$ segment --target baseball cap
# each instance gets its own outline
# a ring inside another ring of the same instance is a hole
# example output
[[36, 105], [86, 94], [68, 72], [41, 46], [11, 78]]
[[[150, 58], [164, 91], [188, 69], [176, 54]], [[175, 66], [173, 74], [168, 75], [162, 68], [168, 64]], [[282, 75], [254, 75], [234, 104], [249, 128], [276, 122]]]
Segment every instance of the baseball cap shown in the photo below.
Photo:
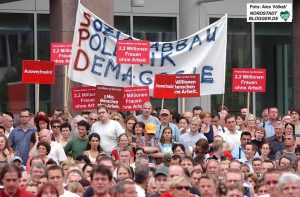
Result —
[[19, 161], [21, 163], [23, 163], [23, 161], [21, 157], [17, 156], [15, 156], [12, 160], [12, 162]]
[[155, 124], [151, 123], [147, 124], [146, 124], [145, 128], [148, 134], [155, 134], [156, 132], [156, 128]]
[[165, 109], [163, 109], [160, 111], [160, 115], [165, 114], [171, 115], [170, 114], [169, 110]]
[[164, 166], [160, 167], [155, 170], [155, 172], [154, 176], [156, 177], [158, 175], [163, 175], [168, 176], [168, 167]]

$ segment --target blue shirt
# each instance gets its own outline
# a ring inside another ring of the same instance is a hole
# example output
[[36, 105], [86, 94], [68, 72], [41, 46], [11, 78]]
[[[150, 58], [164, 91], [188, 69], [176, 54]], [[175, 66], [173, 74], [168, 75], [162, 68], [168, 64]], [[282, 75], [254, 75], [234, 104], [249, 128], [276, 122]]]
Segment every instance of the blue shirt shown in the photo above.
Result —
[[266, 137], [267, 138], [269, 138], [275, 135], [275, 132], [274, 127], [272, 122], [268, 121], [264, 123], [260, 123], [259, 126], [264, 128], [265, 129]]
[[[166, 127], [170, 127], [172, 130], [172, 139], [174, 142], [178, 142], [179, 141], [180, 133], [179, 129], [178, 128], [175, 124], [171, 123], [168, 123], [168, 125]], [[163, 127], [161, 124], [156, 130], [156, 132], [155, 137], [157, 141], [160, 141], [163, 130], [165, 127]]]
[[8, 139], [11, 146], [14, 150], [16, 153], [16, 155], [21, 157], [23, 161], [23, 165], [26, 165], [30, 149], [29, 151], [31, 134], [32, 135], [36, 130], [36, 129], [32, 127], [29, 127], [25, 133], [23, 130], [20, 126], [18, 126], [12, 130], [9, 136], [9, 139]]
[[[231, 153], [235, 159], [241, 159], [245, 158], [245, 153], [244, 149], [240, 146], [238, 147], [233, 150], [232, 151]], [[257, 153], [256, 151], [255, 157], [259, 157], [258, 151]]]

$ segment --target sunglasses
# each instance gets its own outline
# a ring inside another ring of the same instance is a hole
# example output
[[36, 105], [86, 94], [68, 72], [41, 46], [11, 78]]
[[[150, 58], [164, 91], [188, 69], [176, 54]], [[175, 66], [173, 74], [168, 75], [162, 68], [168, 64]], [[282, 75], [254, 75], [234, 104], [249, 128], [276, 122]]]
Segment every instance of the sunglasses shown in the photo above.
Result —
[[52, 128], [59, 128], [61, 127], [57, 125], [53, 125]]
[[113, 120], [118, 121], [121, 119], [113, 118]]
[[175, 189], [178, 190], [182, 190], [184, 189], [188, 191], [192, 188], [189, 186], [176, 186]]

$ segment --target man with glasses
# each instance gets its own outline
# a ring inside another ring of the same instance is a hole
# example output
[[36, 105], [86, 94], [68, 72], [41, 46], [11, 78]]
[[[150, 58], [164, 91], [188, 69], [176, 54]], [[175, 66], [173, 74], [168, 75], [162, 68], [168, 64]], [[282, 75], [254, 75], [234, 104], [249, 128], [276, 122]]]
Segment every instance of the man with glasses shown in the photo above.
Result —
[[118, 137], [125, 132], [124, 131], [124, 130], [119, 122], [117, 121], [112, 120], [109, 118], [110, 116], [108, 112], [108, 108], [104, 105], [100, 105], [97, 110], [99, 118], [99, 119], [100, 120], [93, 124], [91, 129], [91, 133], [97, 133], [100, 137], [101, 139], [100, 144], [106, 154], [110, 155], [112, 151], [113, 150], [117, 147], [118, 143]]
[[98, 114], [94, 112], [91, 112], [88, 117], [88, 122], [90, 125], [91, 127], [92, 125], [93, 124], [98, 121]]
[[31, 116], [30, 118], [30, 113], [29, 109], [23, 109], [20, 113], [20, 125], [13, 129], [10, 134], [8, 139], [11, 146], [14, 150], [17, 156], [19, 154], [23, 161], [23, 165], [26, 165], [29, 153], [30, 142], [30, 138], [32, 134], [36, 131], [36, 129], [30, 126], [29, 123]]

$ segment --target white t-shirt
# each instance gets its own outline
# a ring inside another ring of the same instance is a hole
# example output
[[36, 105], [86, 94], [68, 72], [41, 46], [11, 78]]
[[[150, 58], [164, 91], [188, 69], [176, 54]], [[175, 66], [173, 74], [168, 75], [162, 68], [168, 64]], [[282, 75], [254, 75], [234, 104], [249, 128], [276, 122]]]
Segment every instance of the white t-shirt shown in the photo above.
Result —
[[110, 155], [112, 151], [113, 150], [117, 147], [118, 141], [118, 137], [126, 131], [122, 128], [122, 127], [119, 122], [113, 120], [109, 120], [109, 122], [104, 124], [100, 121], [97, 122], [93, 124], [91, 129], [91, 133], [97, 133], [100, 137], [100, 144], [103, 149], [106, 153]]
[[67, 158], [63, 148], [61, 144], [57, 143], [58, 142], [51, 141], [50, 147], [51, 145], [51, 150], [49, 154], [48, 153], [48, 157], [52, 159], [53, 159], [59, 166], [60, 162], [67, 160]]
[[80, 196], [76, 194], [66, 190], [64, 190], [64, 194], [63, 194], [58, 197], [78, 197]]

